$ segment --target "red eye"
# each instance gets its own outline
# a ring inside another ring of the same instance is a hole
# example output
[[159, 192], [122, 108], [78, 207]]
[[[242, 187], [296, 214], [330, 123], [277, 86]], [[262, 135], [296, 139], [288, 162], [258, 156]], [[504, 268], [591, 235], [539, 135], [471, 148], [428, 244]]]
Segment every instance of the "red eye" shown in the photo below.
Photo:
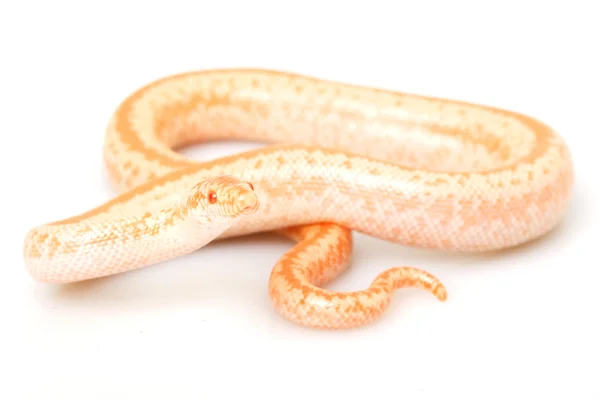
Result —
[[250, 185], [251, 190], [255, 191], [254, 190], [254, 185], [253, 187], [252, 183], [248, 182], [249, 187]]
[[215, 192], [211, 191], [210, 193], [209, 191], [207, 198], [208, 198], [208, 202], [211, 204], [215, 203], [217, 200], [217, 194]]

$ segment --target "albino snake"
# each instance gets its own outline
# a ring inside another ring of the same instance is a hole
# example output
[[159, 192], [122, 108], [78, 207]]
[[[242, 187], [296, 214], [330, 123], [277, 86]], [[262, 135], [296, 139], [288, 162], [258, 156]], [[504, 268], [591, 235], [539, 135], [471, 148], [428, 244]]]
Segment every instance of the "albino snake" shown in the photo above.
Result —
[[[422, 287], [445, 301], [446, 290], [440, 281], [426, 272], [406, 266], [385, 271], [364, 291], [335, 293], [321, 288], [347, 267], [352, 248], [352, 230], [399, 244], [454, 251], [483, 252], [518, 245], [547, 233], [562, 219], [571, 195], [573, 171], [570, 153], [564, 141], [551, 128], [528, 116], [491, 107], [339, 83], [282, 72], [240, 69], [185, 73], [159, 80], [136, 91], [117, 108], [108, 126], [103, 155], [112, 179], [123, 194], [81, 215], [34, 228], [25, 237], [24, 254], [27, 270], [37, 280], [55, 283], [73, 282], [125, 272], [192, 252], [213, 240], [273, 230], [299, 242], [276, 263], [269, 282], [269, 292], [276, 309], [289, 320], [313, 327], [348, 328], [370, 322], [383, 312], [397, 287]], [[197, 142], [227, 138], [249, 139], [274, 143], [266, 147], [207, 162], [192, 161], [175, 150]]]

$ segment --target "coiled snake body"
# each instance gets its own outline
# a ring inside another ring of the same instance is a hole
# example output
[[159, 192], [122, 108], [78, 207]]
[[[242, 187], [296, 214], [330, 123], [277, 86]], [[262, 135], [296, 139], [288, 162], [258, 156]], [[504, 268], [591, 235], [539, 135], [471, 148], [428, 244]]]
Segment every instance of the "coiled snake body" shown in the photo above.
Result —
[[[405, 245], [456, 251], [479, 252], [514, 246], [539, 237], [553, 228], [562, 218], [571, 194], [573, 171], [569, 150], [562, 138], [549, 127], [528, 116], [486, 106], [362, 87], [276, 71], [235, 69], [184, 73], [155, 81], [132, 94], [117, 108], [107, 128], [104, 155], [111, 179], [123, 193], [107, 203], [78, 216], [36, 227], [25, 238], [24, 255], [28, 271], [34, 278], [44, 282], [67, 283], [125, 272], [191, 252], [213, 240], [264, 231], [276, 231], [298, 242], [273, 267], [268, 290], [276, 308], [288, 319], [306, 325], [325, 328], [347, 328], [371, 322], [385, 309], [395, 289], [405, 286], [422, 287], [444, 301], [447, 291], [439, 280], [426, 272], [412, 267], [398, 267], [382, 272], [368, 289], [355, 292], [333, 292], [320, 288], [346, 268], [352, 248], [351, 230]], [[191, 160], [176, 152], [180, 148], [195, 142], [232, 138], [271, 142], [270, 146], [207, 162]]]

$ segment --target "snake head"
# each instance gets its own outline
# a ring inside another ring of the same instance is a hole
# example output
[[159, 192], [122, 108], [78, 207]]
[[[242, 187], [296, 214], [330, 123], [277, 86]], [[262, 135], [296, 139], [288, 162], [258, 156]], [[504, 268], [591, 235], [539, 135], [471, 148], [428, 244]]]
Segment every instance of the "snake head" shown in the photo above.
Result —
[[204, 180], [193, 187], [190, 194], [184, 201], [184, 210], [193, 215], [211, 220], [223, 220], [228, 221], [235, 220], [241, 217], [252, 214], [258, 210], [259, 206], [259, 201], [252, 184], [248, 182], [229, 176], [219, 176]]

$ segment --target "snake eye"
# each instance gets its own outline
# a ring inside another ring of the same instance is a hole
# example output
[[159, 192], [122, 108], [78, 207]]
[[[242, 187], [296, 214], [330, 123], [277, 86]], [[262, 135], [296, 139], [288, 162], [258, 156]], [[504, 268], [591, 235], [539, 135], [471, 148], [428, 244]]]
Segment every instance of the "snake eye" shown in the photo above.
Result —
[[251, 190], [255, 191], [254, 190], [254, 185], [253, 187], [252, 183], [248, 182], [249, 187], [250, 185]]
[[207, 198], [209, 203], [212, 204], [214, 204], [217, 200], [217, 195], [214, 191], [210, 191], [208, 194]]

